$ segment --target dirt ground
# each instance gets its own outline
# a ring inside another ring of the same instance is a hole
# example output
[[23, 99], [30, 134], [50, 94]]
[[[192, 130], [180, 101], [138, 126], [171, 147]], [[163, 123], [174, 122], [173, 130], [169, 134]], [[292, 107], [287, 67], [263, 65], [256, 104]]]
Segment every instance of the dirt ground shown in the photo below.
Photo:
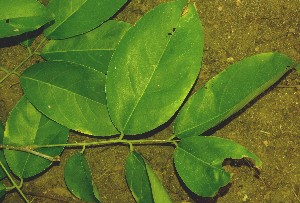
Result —
[[[221, 189], [218, 195], [214, 198], [203, 198], [197, 197], [189, 191], [179, 179], [174, 170], [172, 156], [174, 148], [170, 146], [139, 146], [135, 149], [142, 154], [162, 181], [174, 202], [225, 203], [237, 202], [260, 203], [291, 203], [300, 202], [300, 96], [300, 75], [295, 71], [291, 71], [275, 85], [241, 111], [217, 127], [213, 132], [217, 136], [232, 139], [258, 155], [263, 160], [263, 167], [259, 172], [244, 162], [227, 161], [225, 165], [226, 170], [233, 172], [232, 183]], [[296, 61], [300, 61], [300, 0], [287, 0], [283, 1], [273, 0], [197, 0], [196, 4], [203, 24], [205, 36], [205, 47], [202, 71], [196, 89], [230, 64], [248, 56], [263, 52], [278, 51], [291, 57]], [[107, 147], [86, 149], [86, 154], [92, 170], [95, 183], [100, 191], [103, 203], [130, 203], [134, 200], [126, 184], [124, 173], [124, 161], [128, 153], [128, 146], [111, 146]], [[63, 175], [63, 169], [66, 158], [76, 150], [67, 148], [62, 155], [62, 162], [55, 165], [39, 176], [24, 183], [23, 191], [32, 202], [52, 202], [81, 202], [70, 194], [64, 184]], [[9, 113], [22, 94], [17, 76], [11, 76], [0, 84], [0, 119], [4, 124]], [[17, 66], [27, 55], [27, 50], [21, 46], [10, 42], [0, 40], [0, 66], [11, 69]], [[132, 23], [137, 20], [146, 12], [163, 1], [159, 0], [132, 0], [115, 18]], [[22, 202], [20, 196], [16, 192], [7, 194], [3, 202]], [[70, 142], [95, 139], [72, 133]], [[163, 138], [171, 133], [172, 129], [167, 127], [162, 131], [152, 136], [156, 138]], [[30, 65], [42, 59], [34, 57], [21, 67], [20, 72]], [[1, 78], [4, 73], [0, 73]]]

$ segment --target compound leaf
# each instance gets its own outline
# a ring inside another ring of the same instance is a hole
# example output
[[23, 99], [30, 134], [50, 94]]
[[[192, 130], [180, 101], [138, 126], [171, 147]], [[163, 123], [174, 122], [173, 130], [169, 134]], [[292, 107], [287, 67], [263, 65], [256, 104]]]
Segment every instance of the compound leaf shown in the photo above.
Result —
[[123, 36], [130, 27], [130, 24], [124, 22], [118, 21], [108, 21], [98, 28], [85, 34], [63, 40], [51, 40], [44, 48], [41, 54], [45, 59], [50, 60], [58, 60], [67, 61], [79, 64], [86, 66], [91, 67], [102, 72], [106, 74], [109, 62], [114, 51], [117, 45]]
[[35, 0], [2, 0], [0, 3], [0, 38], [14, 36], [22, 34], [26, 32], [32, 31], [37, 29], [53, 19], [53, 17], [42, 4]]
[[292, 60], [287, 56], [277, 53], [263, 53], [242, 60], [230, 66], [225, 70], [213, 78], [194, 94], [183, 107], [176, 118], [174, 126], [174, 131], [177, 137], [180, 138], [201, 134], [224, 120], [242, 108], [248, 103], [272, 85], [284, 75], [289, 70], [288, 66], [292, 64]]
[[82, 66], [77, 64], [73, 64], [65, 62], [52, 61], [36, 64], [31, 67], [24, 72], [21, 78], [21, 84], [26, 96], [33, 104], [36, 108], [48, 117], [61, 124], [69, 128], [86, 134], [108, 136], [118, 134], [109, 117], [106, 105], [105, 86], [105, 75], [97, 70]]
[[200, 196], [207, 197], [214, 197], [220, 187], [227, 185], [230, 181], [231, 174], [225, 172], [222, 168], [222, 163], [226, 158], [237, 159], [248, 157], [254, 160], [257, 167], [261, 167], [262, 163], [258, 157], [240, 145], [230, 140], [211, 136], [210, 137], [198, 136], [191, 137], [185, 138], [181, 140], [174, 153], [174, 159], [176, 170], [183, 181], [190, 190]]
[[114, 14], [125, 4], [127, 0], [113, 0], [113, 4], [111, 0], [71, 0], [51, 0], [48, 5], [50, 11], [55, 14], [55, 22], [52, 26], [48, 27], [45, 31], [45, 35], [49, 38], [54, 39], [62, 39], [67, 38], [81, 34], [89, 31], [95, 28], [111, 17]]
[[80, 153], [76, 153], [69, 158], [66, 163], [64, 171], [65, 182], [68, 188], [72, 193], [73, 194], [80, 199], [86, 202], [100, 202], [100, 199], [98, 191], [92, 180], [92, 177], [90, 168], [87, 161], [84, 156], [84, 155]]
[[[4, 137], [4, 145], [19, 147], [23, 147], [50, 144], [63, 144], [67, 142], [68, 136], [68, 129], [49, 119], [42, 114], [37, 110], [34, 107], [24, 96], [20, 100], [11, 112], [7, 122]], [[4, 150], [5, 157], [10, 168], [14, 174], [21, 178], [26, 178], [31, 177], [41, 172], [50, 166], [52, 162], [39, 156], [31, 154], [26, 152], [10, 150]], [[54, 157], [62, 153], [63, 147], [53, 147], [51, 148], [42, 148], [35, 150], [43, 154]]]
[[140, 154], [134, 151], [129, 154], [126, 161], [125, 171], [127, 183], [135, 199], [139, 203], [148, 203], [155, 202], [172, 203], [165, 189], [155, 174], [152, 170], [144, 160]]
[[153, 129], [166, 122], [175, 113], [182, 103], [190, 90], [198, 75], [200, 67], [203, 48], [203, 33], [201, 24], [199, 20], [197, 12], [193, 4], [187, 4], [185, 0], [180, 0], [159, 5], [140, 19], [125, 35], [122, 39], [113, 56], [109, 65], [106, 84], [108, 105], [110, 115], [118, 130], [126, 134], [138, 134], [146, 132]]

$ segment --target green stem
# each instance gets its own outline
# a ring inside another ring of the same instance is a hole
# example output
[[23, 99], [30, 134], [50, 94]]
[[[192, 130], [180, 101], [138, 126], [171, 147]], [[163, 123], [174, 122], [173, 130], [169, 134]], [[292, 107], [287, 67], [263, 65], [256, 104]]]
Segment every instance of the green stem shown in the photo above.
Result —
[[47, 155], [33, 150], [35, 148], [38, 148], [36, 147], [27, 146], [23, 147], [12, 146], [4, 145], [0, 145], [0, 149], [13, 150], [17, 151], [21, 151], [33, 154], [34, 155], [39, 156], [48, 160], [52, 162], [59, 161], [60, 161], [60, 158], [58, 157], [52, 157]]
[[36, 151], [34, 149], [42, 148], [61, 147], [83, 147], [83, 152], [85, 148], [85, 147], [96, 146], [106, 145], [115, 144], [124, 144], [129, 145], [131, 150], [134, 149], [132, 145], [136, 144], [137, 145], [147, 145], [164, 144], [168, 143], [170, 144], [177, 145], [177, 142], [179, 142], [179, 140], [145, 140], [125, 140], [116, 139], [112, 140], [107, 140], [95, 142], [88, 142], [76, 143], [56, 144], [39, 145], [27, 146], [16, 146], [0, 145], [0, 149], [2, 149], [20, 151], [26, 152], [44, 158], [53, 162], [56, 161], [60, 161], [60, 157], [59, 156], [53, 157], [47, 155]]
[[[115, 139], [113, 140], [108, 140], [93, 142], [72, 143], [62, 144], [58, 144], [40, 145], [28, 146], [28, 148], [33, 149], [39, 148], [58, 147], [78, 147], [85, 146], [87, 147], [92, 146], [96, 146], [114, 144], [130, 144], [149, 145], [162, 144], [169, 143], [174, 144], [174, 142], [178, 142], [180, 140], [125, 140]], [[0, 147], [1, 149], [1, 144]]]
[[119, 138], [119, 140], [122, 140], [124, 137], [124, 133], [122, 132]]
[[169, 140], [171, 139], [163, 140], [124, 140], [116, 139], [112, 140], [107, 140], [95, 142], [70, 143], [62, 144], [51, 144], [43, 145], [23, 146], [16, 146], [0, 145], [0, 149], [2, 149], [20, 151], [26, 152], [46, 159], [52, 162], [59, 161], [60, 161], [60, 156], [52, 157], [46, 154], [44, 154], [34, 150], [35, 149], [41, 148], [62, 147], [83, 147], [81, 153], [83, 153], [86, 147], [95, 146], [107, 145], [114, 144], [124, 144], [129, 145], [130, 151], [133, 151], [133, 146], [134, 144], [139, 145], [145, 145], [166, 144], [172, 144], [176, 146], [177, 146], [177, 142], [181, 141], [179, 140]]
[[15, 187], [13, 186], [10, 187], [6, 186], [5, 185], [6, 191], [10, 191], [15, 189]]
[[23, 67], [23, 64], [29, 60], [32, 56], [36, 54], [37, 51], [41, 46], [47, 39], [44, 37], [38, 45], [34, 50], [35, 51], [29, 51], [29, 53], [27, 57], [16, 67], [11, 71], [7, 73], [6, 71], [6, 75], [0, 80], [0, 84], [1, 83], [11, 75], [14, 74], [18, 76], [20, 75], [20, 74], [16, 72], [22, 65]]
[[8, 172], [0, 160], [0, 163], [1, 167], [6, 174], [11, 183], [12, 183], [14, 188], [16, 188], [19, 193], [23, 199], [24, 199], [26, 203], [29, 203], [29, 201], [24, 194], [21, 189], [23, 181], [21, 178], [21, 184], [19, 185], [17, 185], [15, 181], [13, 179], [9, 172]]
[[28, 45], [27, 50], [30, 56], [31, 53], [32, 55], [32, 53], [31, 49]]
[[173, 140], [176, 136], [173, 134], [167, 139], [169, 140]]
[[130, 152], [134, 151], [134, 149], [132, 143], [129, 144]]
[[6, 73], [6, 74], [10, 73], [10, 71], [6, 69], [5, 68], [0, 66], [0, 70]]
[[12, 72], [6, 73], [6, 75], [0, 80], [0, 84], [1, 83], [11, 75], [16, 74], [17, 75], [19, 75], [15, 73], [17, 72], [13, 71], [10, 71]]
[[79, 153], [83, 154], [86, 148], [86, 146], [83, 146], [81, 152]]

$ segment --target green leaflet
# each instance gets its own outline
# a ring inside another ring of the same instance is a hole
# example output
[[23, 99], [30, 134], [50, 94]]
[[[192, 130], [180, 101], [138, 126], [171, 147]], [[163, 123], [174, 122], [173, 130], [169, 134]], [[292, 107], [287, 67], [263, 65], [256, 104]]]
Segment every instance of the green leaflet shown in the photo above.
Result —
[[106, 85], [108, 106], [110, 115], [113, 122], [119, 131], [130, 135], [143, 133], [153, 129], [166, 122], [178, 109], [184, 100], [190, 90], [198, 75], [200, 67], [203, 49], [203, 30], [194, 5], [190, 4], [186, 7], [186, 0], [180, 0], [159, 5], [141, 18], [125, 35], [121, 41], [114, 54], [109, 65]]
[[53, 19], [53, 16], [48, 13], [46, 8], [42, 4], [35, 0], [0, 0], [0, 38], [14, 36], [22, 34], [26, 32], [32, 31], [37, 29]]
[[227, 185], [230, 181], [230, 174], [226, 172], [222, 169], [222, 163], [226, 158], [239, 159], [246, 157], [248, 157], [254, 160], [257, 167], [261, 167], [262, 163], [258, 157], [240, 145], [239, 145], [232, 141], [221, 138], [210, 136], [211, 137], [199, 136], [193, 136], [195, 137], [183, 138], [180, 142], [174, 153], [174, 161], [176, 170], [183, 181], [190, 190], [200, 196], [207, 197], [213, 197], [218, 191], [220, 187]]
[[149, 166], [147, 163], [145, 163], [146, 167], [146, 169], [149, 179], [151, 185], [152, 193], [153, 198], [155, 203], [170, 203], [172, 202], [167, 192], [162, 184], [156, 175], [153, 171]]
[[181, 138], [195, 135], [199, 135], [218, 124], [243, 107], [253, 99], [272, 85], [290, 69], [286, 67], [292, 64], [292, 60], [286, 56], [278, 53], [263, 53], [245, 59], [230, 66], [225, 70], [213, 78], [208, 82], [191, 97], [183, 107], [176, 118], [174, 126], [174, 131], [177, 137]]
[[86, 134], [95, 135], [108, 136], [118, 134], [109, 117], [106, 105], [105, 86], [105, 75], [97, 70], [75, 64], [71, 64], [66, 62], [45, 62], [43, 63], [35, 64], [24, 72], [21, 78], [21, 84], [26, 96], [33, 104], [36, 108], [48, 117], [61, 124], [69, 128]]
[[87, 161], [84, 156], [84, 155], [80, 153], [76, 153], [69, 158], [66, 163], [64, 171], [65, 182], [69, 190], [77, 197], [86, 202], [94, 202], [99, 203], [100, 199], [98, 191], [92, 180], [92, 177], [90, 168]]
[[151, 187], [147, 173], [145, 163], [142, 157], [136, 152], [131, 152], [127, 158], [126, 161], [125, 168], [125, 172], [127, 183], [136, 201], [136, 202], [141, 203], [145, 202], [146, 203], [153, 203], [154, 201], [152, 196]]
[[168, 195], [165, 189], [157, 177], [152, 170], [144, 160], [140, 154], [134, 151], [129, 154], [126, 160], [125, 171], [127, 183], [137, 203], [171, 203], [170, 197]]
[[35, 39], [36, 38], [30, 38], [32, 39], [28, 39], [22, 42], [21, 41], [21, 45], [23, 45], [25, 47], [30, 47]]
[[[67, 142], [68, 136], [68, 129], [47, 118], [34, 108], [30, 102], [24, 97], [22, 97], [10, 114], [6, 126], [3, 145], [16, 146], [16, 147], [49, 144], [63, 144]], [[11, 150], [4, 150], [5, 157], [10, 168], [14, 174], [21, 178], [26, 178], [31, 177], [43, 171], [51, 165], [51, 161], [29, 153]], [[58, 155], [63, 151], [63, 147], [54, 147], [52, 148], [41, 148], [35, 151], [37, 151], [53, 157]]]
[[33, 42], [36, 38], [36, 36], [31, 36], [27, 35], [26, 38], [26, 40], [25, 40], [20, 43], [22, 46], [26, 47], [26, 48], [31, 46]]
[[49, 38], [54, 39], [62, 39], [72, 37], [89, 31], [95, 28], [101, 24], [112, 16], [125, 4], [127, 0], [114, 0], [113, 3], [109, 0], [71, 0], [50, 0], [48, 7], [51, 12], [55, 14], [55, 23], [44, 31], [45, 35]]
[[50, 60], [58, 60], [67, 61], [79, 64], [93, 68], [106, 74], [109, 62], [114, 51], [119, 42], [131, 25], [125, 22], [115, 21], [112, 20], [105, 23], [98, 28], [85, 34], [63, 40], [51, 40], [43, 49], [41, 54], [45, 59]]
[[[7, 164], [4, 154], [3, 149], [1, 149], [0, 152], [0, 161], [6, 169], [7, 171], [11, 171], [10, 170]], [[4, 129], [1, 122], [0, 124], [0, 142], [1, 146], [3, 143], [4, 133]], [[1, 166], [0, 168], [0, 179], [4, 179], [2, 178], [6, 177], [6, 174], [2, 168]]]

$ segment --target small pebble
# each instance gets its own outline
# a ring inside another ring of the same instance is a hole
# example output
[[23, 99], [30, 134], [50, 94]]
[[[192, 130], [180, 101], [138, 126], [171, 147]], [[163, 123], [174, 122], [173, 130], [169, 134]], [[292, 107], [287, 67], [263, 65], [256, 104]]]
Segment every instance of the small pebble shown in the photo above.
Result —
[[242, 200], [244, 202], [245, 202], [249, 199], [248, 198], [247, 194], [245, 194]]
[[263, 143], [267, 148], [269, 146], [269, 142], [266, 140], [264, 140]]
[[296, 30], [293, 28], [291, 28], [287, 31], [290, 33], [295, 33]]
[[230, 57], [225, 60], [229, 63], [230, 63], [234, 61], [234, 58], [232, 57]]

